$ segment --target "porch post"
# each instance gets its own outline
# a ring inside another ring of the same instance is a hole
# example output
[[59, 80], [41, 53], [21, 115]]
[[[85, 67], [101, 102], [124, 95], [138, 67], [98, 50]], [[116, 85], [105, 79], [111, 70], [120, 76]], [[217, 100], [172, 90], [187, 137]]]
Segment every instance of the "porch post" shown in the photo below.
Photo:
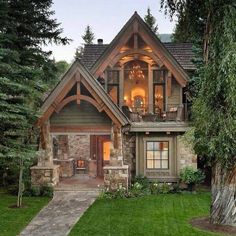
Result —
[[111, 136], [110, 157], [110, 165], [108, 166], [104, 166], [104, 184], [107, 190], [114, 191], [122, 187], [127, 189], [128, 188], [129, 178], [129, 169], [128, 165], [124, 165], [123, 162], [123, 152], [122, 137], [121, 126], [119, 126], [115, 124], [113, 124], [111, 128]]
[[54, 165], [53, 162], [52, 140], [51, 138], [50, 131], [50, 126], [49, 122], [44, 122], [40, 127], [40, 138], [39, 151], [37, 152], [38, 162], [36, 166], [31, 167], [31, 184], [35, 186], [40, 186], [44, 185], [55, 186], [59, 181], [59, 165]]

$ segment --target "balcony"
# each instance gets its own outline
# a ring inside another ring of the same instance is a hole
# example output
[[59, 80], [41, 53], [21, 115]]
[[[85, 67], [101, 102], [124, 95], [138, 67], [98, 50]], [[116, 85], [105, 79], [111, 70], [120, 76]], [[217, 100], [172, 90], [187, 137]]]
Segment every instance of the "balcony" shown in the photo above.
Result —
[[149, 113], [148, 110], [148, 105], [140, 107], [132, 107], [124, 106], [123, 105], [122, 110], [127, 117], [128, 117], [131, 122], [159, 122], [184, 122], [188, 121], [188, 117], [187, 104], [174, 105], [168, 104], [169, 109], [167, 111], [163, 111], [163, 112], [157, 107], [154, 108], [155, 113]]

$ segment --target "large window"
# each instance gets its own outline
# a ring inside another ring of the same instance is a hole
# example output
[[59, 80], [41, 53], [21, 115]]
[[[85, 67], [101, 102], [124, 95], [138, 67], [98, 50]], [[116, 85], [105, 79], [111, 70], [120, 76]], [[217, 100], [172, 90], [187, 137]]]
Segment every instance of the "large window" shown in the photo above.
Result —
[[146, 165], [147, 169], [169, 169], [169, 142], [167, 141], [147, 141], [146, 144]]
[[153, 91], [154, 109], [154, 113], [158, 114], [162, 115], [161, 114], [165, 109], [165, 93], [166, 71], [164, 70], [154, 70], [153, 73], [153, 85], [154, 93]]
[[108, 70], [107, 73], [107, 91], [114, 103], [119, 104], [119, 71], [117, 70]]

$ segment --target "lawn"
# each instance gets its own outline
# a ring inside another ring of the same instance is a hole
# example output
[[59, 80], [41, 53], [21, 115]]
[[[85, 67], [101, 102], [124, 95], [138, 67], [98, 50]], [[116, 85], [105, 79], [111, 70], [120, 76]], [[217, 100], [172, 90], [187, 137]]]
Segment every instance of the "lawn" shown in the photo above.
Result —
[[205, 192], [194, 195], [190, 194], [168, 194], [156, 196], [150, 196], [134, 199], [98, 200], [89, 208], [71, 231], [70, 236], [152, 236], [194, 236], [221, 235], [219, 234], [208, 233], [194, 228], [188, 223], [191, 218], [208, 215], [210, 202], [210, 193]]
[[16, 204], [16, 197], [7, 194], [2, 192], [0, 192], [0, 235], [3, 236], [14, 236], [18, 234], [31, 220], [39, 211], [40, 209], [48, 203], [50, 199], [46, 197], [24, 197], [23, 199], [23, 204], [27, 205], [25, 206], [27, 207], [19, 209], [15, 208], [9, 208], [9, 206]]

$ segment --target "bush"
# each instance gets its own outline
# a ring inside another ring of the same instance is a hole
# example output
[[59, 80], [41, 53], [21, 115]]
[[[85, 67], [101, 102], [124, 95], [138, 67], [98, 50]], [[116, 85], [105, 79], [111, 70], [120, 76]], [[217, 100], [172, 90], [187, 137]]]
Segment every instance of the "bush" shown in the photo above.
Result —
[[45, 186], [41, 186], [40, 191], [40, 196], [54, 197], [53, 196], [53, 188], [51, 186], [43, 185]]
[[148, 188], [149, 186], [149, 182], [148, 178], [141, 175], [138, 175], [137, 177], [136, 175], [133, 181], [134, 185], [135, 183], [139, 183], [142, 187], [143, 188]]
[[191, 191], [193, 190], [195, 185], [200, 183], [204, 180], [205, 176], [202, 171], [198, 169], [194, 169], [193, 167], [186, 167], [182, 169], [180, 173], [180, 177], [181, 181], [188, 185], [188, 189]]

